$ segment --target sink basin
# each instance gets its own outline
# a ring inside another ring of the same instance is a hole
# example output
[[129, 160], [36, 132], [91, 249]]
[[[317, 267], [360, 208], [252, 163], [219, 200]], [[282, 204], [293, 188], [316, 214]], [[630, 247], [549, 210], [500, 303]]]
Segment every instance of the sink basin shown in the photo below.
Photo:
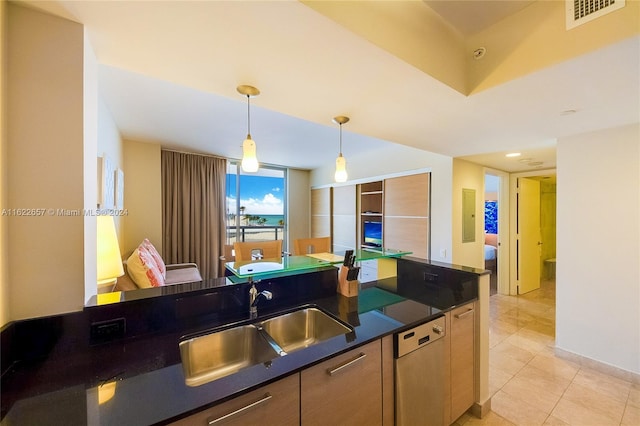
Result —
[[260, 325], [267, 334], [286, 352], [291, 352], [308, 347], [320, 342], [339, 335], [351, 332], [351, 329], [329, 315], [314, 307], [309, 307], [278, 316], [261, 322]]
[[243, 325], [197, 337], [191, 338], [180, 342], [179, 344], [183, 368], [187, 386], [197, 386], [234, 373], [242, 369], [270, 361], [279, 355], [261, 334], [254, 325]]
[[229, 375], [249, 367], [265, 363], [267, 367], [272, 360], [287, 353], [302, 349], [336, 336], [351, 332], [352, 329], [315, 307], [307, 307], [251, 324], [245, 324], [185, 339], [179, 343], [180, 352], [186, 384], [190, 386], [197, 386]]

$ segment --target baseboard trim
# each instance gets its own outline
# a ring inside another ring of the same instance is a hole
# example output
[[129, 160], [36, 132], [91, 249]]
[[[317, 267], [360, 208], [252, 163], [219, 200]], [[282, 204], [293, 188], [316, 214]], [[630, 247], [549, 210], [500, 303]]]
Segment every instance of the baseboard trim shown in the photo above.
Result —
[[622, 380], [637, 384], [640, 384], [640, 374], [628, 371], [602, 362], [555, 347], [554, 352], [558, 357], [578, 364], [582, 367], [586, 367]]
[[491, 398], [488, 398], [485, 402], [481, 404], [477, 402], [475, 402], [469, 410], [470, 413], [474, 416], [481, 419], [485, 417], [491, 410]]

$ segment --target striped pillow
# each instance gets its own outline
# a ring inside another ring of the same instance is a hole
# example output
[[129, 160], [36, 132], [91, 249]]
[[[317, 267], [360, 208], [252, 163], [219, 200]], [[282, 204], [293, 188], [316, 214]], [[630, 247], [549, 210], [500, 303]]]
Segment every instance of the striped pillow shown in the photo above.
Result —
[[143, 288], [158, 287], [164, 285], [164, 279], [153, 257], [146, 248], [140, 245], [133, 252], [127, 261], [127, 272], [138, 287]]
[[151, 255], [164, 279], [166, 279], [166, 266], [161, 256], [153, 244], [152, 244], [146, 237], [140, 245], [146, 248]]

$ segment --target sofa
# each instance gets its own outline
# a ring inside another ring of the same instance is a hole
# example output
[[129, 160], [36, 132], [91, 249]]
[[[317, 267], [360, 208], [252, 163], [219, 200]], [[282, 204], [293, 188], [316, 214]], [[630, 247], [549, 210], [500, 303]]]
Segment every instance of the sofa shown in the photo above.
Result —
[[127, 291], [132, 290], [193, 282], [202, 281], [202, 277], [196, 263], [165, 264], [163, 259], [153, 245], [148, 239], [144, 239], [140, 244], [123, 263], [124, 269], [124, 276], [118, 278], [113, 291]]

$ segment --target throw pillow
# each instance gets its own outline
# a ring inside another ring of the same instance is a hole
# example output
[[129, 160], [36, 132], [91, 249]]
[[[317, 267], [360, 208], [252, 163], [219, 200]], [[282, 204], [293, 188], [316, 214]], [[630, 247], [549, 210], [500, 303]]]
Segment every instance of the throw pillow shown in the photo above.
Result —
[[166, 266], [161, 256], [153, 244], [146, 238], [145, 238], [141, 244], [145, 248], [146, 248], [153, 258], [158, 268], [164, 279], [166, 279]]
[[158, 287], [164, 285], [164, 278], [160, 272], [152, 256], [146, 248], [140, 245], [133, 252], [127, 261], [127, 272], [139, 288]]

